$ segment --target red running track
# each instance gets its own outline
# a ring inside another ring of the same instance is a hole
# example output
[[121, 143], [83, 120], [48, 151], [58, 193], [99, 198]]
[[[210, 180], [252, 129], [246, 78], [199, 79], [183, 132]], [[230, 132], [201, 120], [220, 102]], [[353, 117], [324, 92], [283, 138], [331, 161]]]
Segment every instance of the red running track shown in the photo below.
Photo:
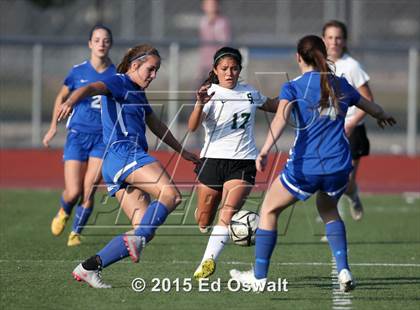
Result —
[[[0, 151], [0, 188], [63, 188], [63, 166], [61, 150], [45, 150], [31, 149], [25, 150], [5, 149]], [[384, 193], [420, 192], [420, 156], [413, 157], [386, 155], [373, 155], [362, 159], [358, 176], [358, 180], [361, 190], [365, 192]], [[176, 154], [169, 152], [151, 152], [155, 157], [163, 164], [169, 173], [174, 175], [174, 181], [180, 188], [189, 187], [195, 183], [195, 175], [193, 171], [193, 164], [179, 158]], [[264, 190], [273, 178], [277, 176], [286, 159], [285, 154], [278, 156], [273, 154], [270, 158], [270, 167], [266, 173], [257, 175], [257, 189]]]

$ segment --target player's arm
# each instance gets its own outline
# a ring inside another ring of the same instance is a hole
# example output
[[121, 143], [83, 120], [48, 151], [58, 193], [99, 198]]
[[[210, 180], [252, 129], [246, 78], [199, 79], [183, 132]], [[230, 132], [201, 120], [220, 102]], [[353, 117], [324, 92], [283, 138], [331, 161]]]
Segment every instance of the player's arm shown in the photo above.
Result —
[[58, 117], [57, 115], [58, 122], [66, 118], [70, 114], [72, 110], [74, 105], [78, 102], [87, 97], [90, 97], [98, 95], [107, 95], [110, 93], [106, 86], [103, 82], [95, 82], [86, 86], [79, 88], [72, 93], [62, 104], [58, 112]]
[[214, 91], [212, 94], [208, 95], [208, 90], [210, 86], [211, 85], [205, 85], [200, 87], [196, 94], [196, 101], [193, 112], [191, 114], [188, 121], [188, 127], [189, 131], [194, 132], [198, 127], [201, 123], [204, 117], [203, 109], [206, 103], [213, 97], [214, 93]]
[[278, 104], [279, 106], [279, 101], [278, 97], [274, 97], [276, 98], [267, 98], [266, 102], [258, 109], [260, 109], [267, 112], [275, 113], [277, 112]]
[[276, 142], [283, 132], [287, 124], [287, 122], [290, 116], [291, 110], [291, 105], [288, 100], [282, 98], [279, 102], [277, 111], [270, 125], [269, 131], [266, 138], [265, 142], [256, 160], [256, 167], [258, 171], [264, 171], [265, 167], [267, 163], [267, 158], [270, 151], [272, 147]]
[[[356, 111], [353, 117], [352, 117], [347, 121], [346, 119], [345, 127], [345, 131], [347, 136], [350, 136], [352, 132], [354, 129], [365, 116], [366, 112], [360, 109], [356, 109]], [[372, 102], [374, 101], [373, 95], [368, 84], [368, 82], [367, 82], [361, 86], [357, 89], [361, 96], [365, 98], [367, 101]]]
[[146, 123], [148, 127], [151, 131], [154, 134], [173, 149], [180, 154], [185, 159], [193, 162], [198, 163], [199, 161], [198, 157], [194, 154], [187, 151], [183, 147], [173, 135], [169, 129], [155, 114], [156, 113], [150, 112], [145, 118]]
[[65, 85], [63, 85], [58, 94], [55, 100], [53, 111], [51, 119], [50, 127], [46, 134], [44, 135], [43, 140], [43, 144], [45, 147], [49, 147], [49, 142], [53, 139], [56, 134], [57, 130], [57, 124], [58, 112], [62, 103], [67, 99], [70, 94], [70, 92], [69, 88]]
[[379, 127], [383, 128], [387, 125], [393, 126], [396, 122], [394, 118], [386, 113], [381, 106], [373, 102], [368, 101], [364, 97], [360, 97], [360, 99], [356, 105], [356, 106], [364, 111], [373, 117], [377, 119], [377, 124], [378, 122]]

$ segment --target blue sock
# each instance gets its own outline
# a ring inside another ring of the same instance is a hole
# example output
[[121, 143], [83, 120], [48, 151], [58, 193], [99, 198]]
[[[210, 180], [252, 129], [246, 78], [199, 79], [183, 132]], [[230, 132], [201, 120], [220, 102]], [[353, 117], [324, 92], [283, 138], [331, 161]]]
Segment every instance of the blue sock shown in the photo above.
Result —
[[97, 254], [101, 259], [103, 268], [116, 262], [124, 258], [129, 256], [128, 250], [127, 250], [123, 239], [123, 235], [119, 235], [111, 240], [102, 250], [97, 253]]
[[76, 208], [76, 213], [73, 222], [72, 231], [79, 234], [81, 233], [89, 218], [93, 210], [93, 207], [89, 208], [85, 208], [80, 205]]
[[69, 215], [70, 215], [72, 211], [73, 207], [75, 204], [76, 203], [69, 202], [65, 202], [62, 196], [60, 198], [60, 202], [62, 207], [68, 216]]
[[147, 242], [152, 238], [157, 228], [164, 223], [169, 213], [169, 212], [165, 205], [157, 201], [152, 201], [149, 205], [143, 217], [139, 226], [135, 231], [135, 236], [141, 236], [145, 237]]
[[277, 230], [271, 231], [269, 230], [257, 229], [256, 234], [255, 257], [254, 275], [258, 279], [267, 278], [268, 270], [271, 256], [273, 251], [276, 244], [277, 236]]
[[338, 220], [326, 224], [326, 236], [328, 240], [330, 247], [331, 251], [335, 258], [337, 267], [337, 271], [339, 274], [341, 270], [345, 268], [350, 270], [348, 265], [347, 258], [347, 248], [346, 233], [344, 224], [342, 220]]

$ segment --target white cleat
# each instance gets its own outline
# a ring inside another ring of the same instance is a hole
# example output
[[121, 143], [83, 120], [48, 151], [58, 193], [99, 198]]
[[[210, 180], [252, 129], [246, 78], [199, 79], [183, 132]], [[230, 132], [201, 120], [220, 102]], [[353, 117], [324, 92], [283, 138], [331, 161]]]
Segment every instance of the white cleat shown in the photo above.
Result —
[[231, 269], [233, 270], [230, 270], [230, 275], [232, 279], [237, 281], [241, 283], [244, 287], [251, 287], [253, 292], [263, 292], [265, 289], [267, 278], [260, 279], [256, 279], [254, 273], [253, 269], [252, 269], [248, 271], [239, 271], [235, 269]]
[[142, 250], [145, 246], [146, 242], [145, 238], [141, 236], [131, 235], [127, 235], [126, 233], [123, 238], [126, 247], [133, 263], [138, 263], [140, 258], [140, 254]]
[[350, 271], [347, 269], [342, 269], [339, 274], [338, 277], [338, 282], [340, 287], [340, 291], [344, 292], [348, 292], [354, 289], [355, 287], [355, 282]]
[[100, 270], [87, 270], [83, 267], [81, 263], [73, 270], [72, 274], [75, 279], [80, 282], [83, 281], [89, 284], [91, 287], [96, 288], [111, 288], [111, 285], [109, 285], [103, 282]]
[[361, 201], [359, 196], [357, 196], [355, 200], [354, 200], [350, 198], [349, 197], [350, 211], [352, 217], [355, 221], [359, 221], [362, 219], [363, 215], [363, 205]]

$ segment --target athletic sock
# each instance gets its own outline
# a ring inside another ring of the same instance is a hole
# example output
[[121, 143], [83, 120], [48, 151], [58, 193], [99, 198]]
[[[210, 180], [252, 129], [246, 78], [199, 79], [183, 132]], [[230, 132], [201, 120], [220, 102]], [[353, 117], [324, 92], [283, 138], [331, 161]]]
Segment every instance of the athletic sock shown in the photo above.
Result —
[[158, 227], [163, 224], [167, 217], [169, 212], [165, 205], [157, 201], [152, 201], [149, 205], [141, 221], [139, 227], [135, 231], [135, 236], [142, 236], [146, 238], [146, 242], [150, 241]]
[[82, 264], [83, 268], [87, 270], [101, 270], [102, 268], [102, 263], [101, 258], [97, 255], [95, 255], [85, 260]]
[[211, 258], [215, 260], [216, 260], [219, 255], [228, 241], [229, 239], [228, 228], [224, 226], [221, 226], [217, 225], [216, 227], [215, 225], [210, 236], [208, 242], [205, 252], [202, 259], [202, 262], [207, 259]]
[[102, 250], [97, 253], [97, 256], [99, 256], [102, 263], [103, 268], [108, 266], [124, 258], [129, 256], [129, 254], [124, 242], [123, 237], [125, 235], [119, 235], [111, 240]]
[[277, 230], [271, 230], [257, 229], [256, 234], [255, 257], [254, 276], [255, 274], [256, 279], [260, 279], [267, 278], [268, 270], [272, 253], [276, 244], [277, 236]]
[[63, 197], [61, 195], [60, 200], [60, 202], [61, 206], [68, 216], [69, 215], [70, 215], [75, 204], [76, 203], [68, 202], [64, 201]]
[[83, 206], [79, 205], [76, 210], [76, 213], [73, 222], [72, 231], [78, 234], [80, 234], [81, 233], [89, 218], [93, 210], [93, 207], [89, 208], [84, 208]]
[[337, 267], [337, 271], [339, 274], [342, 269], [349, 269], [347, 258], [347, 246], [345, 226], [342, 220], [335, 220], [337, 221], [330, 222], [325, 225], [326, 229], [326, 234], [331, 251], [335, 258]]

